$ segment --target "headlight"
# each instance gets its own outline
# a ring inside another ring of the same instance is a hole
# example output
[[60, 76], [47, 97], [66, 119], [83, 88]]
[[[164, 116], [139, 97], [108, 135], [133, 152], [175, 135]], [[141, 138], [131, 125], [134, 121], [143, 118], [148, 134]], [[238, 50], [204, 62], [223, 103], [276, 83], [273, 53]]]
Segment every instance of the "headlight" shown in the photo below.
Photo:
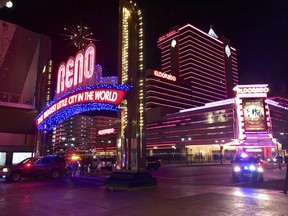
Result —
[[277, 161], [274, 157], [273, 160], [273, 162], [276, 162]]
[[250, 165], [249, 168], [251, 171], [255, 171], [256, 169], [257, 168], [253, 165]]
[[2, 171], [4, 172], [8, 172], [9, 171], [8, 168], [3, 168]]
[[235, 167], [234, 168], [234, 172], [240, 172], [241, 170], [241, 168], [237, 166]]
[[262, 167], [258, 167], [257, 170], [259, 172], [263, 172], [263, 168]]

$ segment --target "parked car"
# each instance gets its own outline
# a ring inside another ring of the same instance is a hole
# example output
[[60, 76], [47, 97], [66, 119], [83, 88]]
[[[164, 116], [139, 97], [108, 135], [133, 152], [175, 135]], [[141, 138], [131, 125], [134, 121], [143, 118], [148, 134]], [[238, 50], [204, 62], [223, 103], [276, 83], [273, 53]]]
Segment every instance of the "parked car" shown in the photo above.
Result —
[[231, 161], [232, 163], [232, 177], [234, 182], [238, 182], [244, 180], [249, 180], [249, 179], [253, 182], [257, 181], [262, 183], [264, 181], [262, 164], [260, 160], [256, 157], [243, 152], [242, 154], [237, 154], [233, 160]]
[[58, 178], [64, 173], [66, 165], [66, 161], [64, 157], [54, 156], [41, 156], [39, 157], [32, 157], [24, 159], [24, 160], [17, 164], [13, 165], [5, 165], [0, 167], [0, 178], [7, 180], [7, 181], [16, 182], [20, 181], [23, 178], [32, 178], [41, 176], [53, 178], [51, 179], [56, 179]]
[[147, 163], [147, 168], [148, 170], [152, 168], [156, 170], [157, 169], [160, 167], [161, 167], [161, 159], [159, 157], [155, 156], [148, 156], [146, 157]]

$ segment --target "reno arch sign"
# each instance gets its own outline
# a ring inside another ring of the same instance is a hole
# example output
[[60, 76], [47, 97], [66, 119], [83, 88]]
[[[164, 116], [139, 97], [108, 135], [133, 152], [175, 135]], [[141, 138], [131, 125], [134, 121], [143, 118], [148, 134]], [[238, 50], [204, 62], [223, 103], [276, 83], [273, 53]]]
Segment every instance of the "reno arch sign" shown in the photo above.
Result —
[[79, 51], [75, 57], [71, 57], [65, 62], [61, 63], [58, 69], [56, 90], [55, 97], [38, 115], [35, 119], [35, 123], [39, 131], [40, 130], [50, 130], [58, 124], [64, 121], [64, 120], [80, 113], [98, 110], [103, 110], [118, 111], [118, 106], [124, 98], [126, 94], [126, 92], [132, 88], [130, 85], [106, 84], [98, 84], [96, 80], [94, 71], [96, 59], [96, 46], [91, 42], [84, 51]]
[[57, 80], [57, 84], [56, 95], [57, 97], [70, 90], [70, 89], [74, 89], [78, 87], [85, 86], [93, 83], [93, 79], [94, 69], [96, 58], [96, 48], [94, 44], [90, 43], [84, 51], [82, 50], [77, 53], [75, 57], [71, 57], [65, 62], [61, 63], [58, 69]]

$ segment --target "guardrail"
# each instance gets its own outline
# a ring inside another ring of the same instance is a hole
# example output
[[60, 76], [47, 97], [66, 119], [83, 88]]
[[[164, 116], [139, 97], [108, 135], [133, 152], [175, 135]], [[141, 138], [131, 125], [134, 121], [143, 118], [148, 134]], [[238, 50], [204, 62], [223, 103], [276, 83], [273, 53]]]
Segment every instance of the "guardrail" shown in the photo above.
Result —
[[30, 96], [18, 94], [5, 92], [0, 92], [0, 105], [3, 106], [14, 107], [30, 109], [35, 109], [35, 98], [34, 96]]

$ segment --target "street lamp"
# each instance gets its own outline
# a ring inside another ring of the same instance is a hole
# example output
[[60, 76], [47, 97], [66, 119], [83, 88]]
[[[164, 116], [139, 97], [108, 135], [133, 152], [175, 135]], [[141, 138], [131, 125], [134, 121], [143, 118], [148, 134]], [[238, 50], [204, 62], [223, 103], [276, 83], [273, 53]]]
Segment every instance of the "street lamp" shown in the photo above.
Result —
[[0, 0], [0, 9], [6, 6], [8, 8], [12, 8], [13, 6], [13, 2], [9, 0]]

